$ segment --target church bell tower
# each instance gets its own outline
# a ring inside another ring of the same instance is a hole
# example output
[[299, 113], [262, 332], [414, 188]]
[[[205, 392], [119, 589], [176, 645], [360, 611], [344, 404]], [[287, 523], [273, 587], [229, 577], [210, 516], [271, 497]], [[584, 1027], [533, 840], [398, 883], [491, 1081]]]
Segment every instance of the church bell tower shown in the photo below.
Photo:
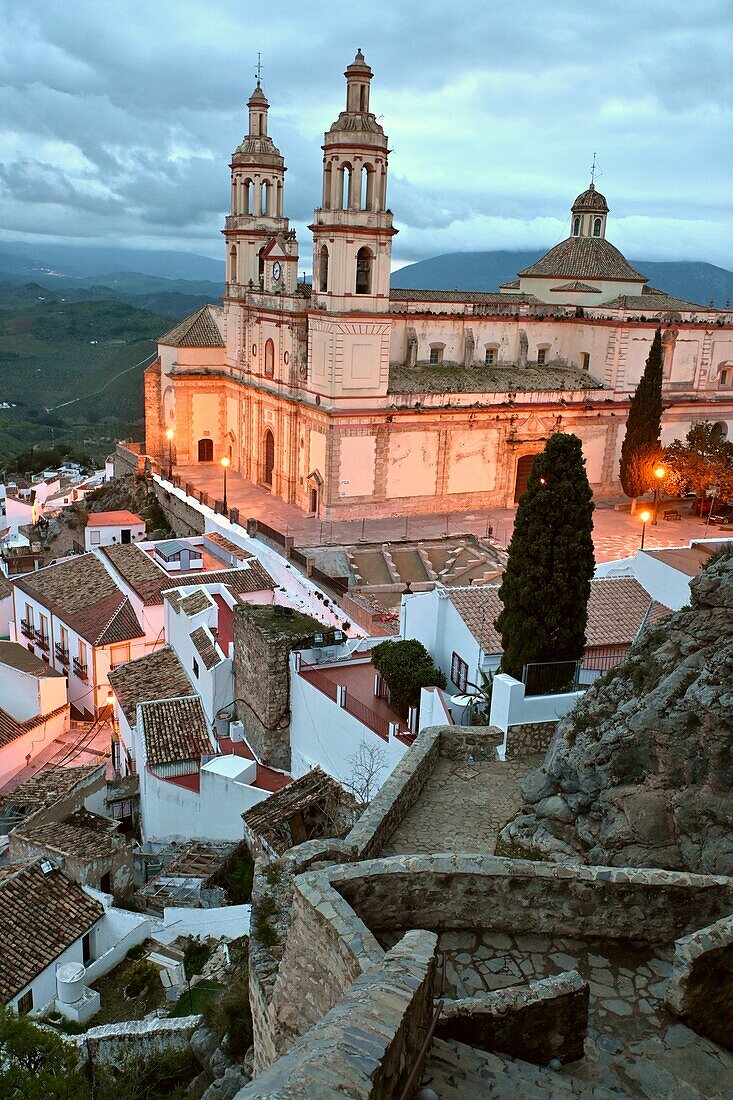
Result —
[[344, 74], [347, 82], [346, 107], [324, 136], [322, 205], [314, 211], [313, 232], [313, 302], [316, 308], [344, 312], [387, 312], [389, 308], [389, 284], [391, 261], [391, 240], [396, 231], [392, 225], [392, 214], [386, 208], [388, 140], [370, 107], [370, 85], [373, 74], [360, 49]]

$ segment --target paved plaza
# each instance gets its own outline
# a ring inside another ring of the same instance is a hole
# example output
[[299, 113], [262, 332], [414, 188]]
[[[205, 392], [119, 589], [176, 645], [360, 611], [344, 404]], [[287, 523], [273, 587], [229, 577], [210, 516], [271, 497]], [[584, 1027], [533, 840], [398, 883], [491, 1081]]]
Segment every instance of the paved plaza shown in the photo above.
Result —
[[[381, 519], [322, 521], [275, 497], [264, 488], [246, 481], [239, 475], [229, 471], [227, 479], [227, 499], [229, 507], [239, 509], [241, 523], [253, 517], [293, 538], [296, 546], [349, 545], [363, 540], [371, 543], [409, 541], [470, 533], [484, 538], [490, 532], [501, 547], [506, 548], [511, 537], [516, 508], [476, 509], [422, 516], [394, 516]], [[594, 539], [597, 562], [603, 562], [633, 555], [640, 548], [642, 525], [639, 515], [617, 510], [613, 505], [629, 501], [621, 497], [617, 500], [597, 502], [594, 518]], [[646, 524], [645, 547], [652, 549], [686, 545], [694, 538], [714, 537], [731, 533], [729, 528], [708, 527], [691, 513], [688, 500], [668, 503], [667, 509], [678, 509], [682, 517], [679, 521], [665, 521], [662, 517], [665, 506], [660, 506], [658, 525]], [[204, 465], [175, 467], [184, 484], [190, 483], [209, 494], [212, 500], [223, 497], [223, 471], [218, 465]]]

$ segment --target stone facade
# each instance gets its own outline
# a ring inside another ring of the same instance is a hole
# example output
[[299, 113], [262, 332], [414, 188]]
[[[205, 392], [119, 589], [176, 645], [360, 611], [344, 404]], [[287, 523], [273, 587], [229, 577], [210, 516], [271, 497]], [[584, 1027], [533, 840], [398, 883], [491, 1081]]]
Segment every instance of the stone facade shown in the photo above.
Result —
[[167, 490], [157, 481], [153, 480], [153, 492], [165, 515], [169, 526], [176, 536], [185, 537], [203, 535], [205, 528], [205, 519], [201, 511], [190, 504], [180, 496]]
[[675, 946], [674, 967], [666, 995], [667, 1006], [691, 1028], [728, 1049], [733, 1051], [733, 917], [728, 917], [678, 940]]
[[314, 633], [323, 630], [322, 624], [301, 613], [281, 614], [275, 606], [257, 606], [240, 605], [236, 608], [234, 626], [235, 655], [234, 660], [235, 693], [237, 698], [237, 716], [244, 724], [249, 743], [261, 762], [287, 771], [290, 767], [290, 684], [289, 657], [291, 650], [311, 644]]
[[544, 753], [549, 747], [557, 731], [557, 723], [552, 721], [547, 723], [522, 724], [510, 726], [508, 730], [505, 756], [507, 760], [524, 758], [539, 753]]

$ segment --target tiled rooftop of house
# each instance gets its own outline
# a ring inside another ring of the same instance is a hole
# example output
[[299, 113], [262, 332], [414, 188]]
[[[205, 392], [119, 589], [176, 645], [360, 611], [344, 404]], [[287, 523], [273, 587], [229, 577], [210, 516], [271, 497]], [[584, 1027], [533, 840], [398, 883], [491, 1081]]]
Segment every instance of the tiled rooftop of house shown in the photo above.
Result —
[[84, 638], [93, 645], [104, 645], [145, 636], [129, 600], [94, 554], [80, 555], [24, 576], [16, 581], [16, 587], [36, 599]]
[[[591, 583], [586, 634], [586, 647], [630, 645], [644, 625], [658, 621], [663, 616], [671, 613], [669, 608], [653, 600], [641, 585], [633, 578], [594, 578]], [[473, 636], [486, 654], [498, 654], [502, 652], [501, 637], [494, 623], [502, 608], [498, 586], [480, 586], [476, 587], [447, 589], [449, 598]]]
[[198, 589], [181, 597], [178, 607], [186, 616], [194, 616], [210, 609], [214, 606], [212, 599], [204, 589]]
[[195, 630], [190, 635], [190, 639], [194, 646], [206, 669], [209, 670], [220, 664], [223, 658], [216, 645], [208, 628], [203, 625]]
[[137, 719], [137, 704], [145, 702], [196, 694], [172, 647], [165, 647], [112, 670], [109, 674], [109, 680], [119, 704], [131, 726], [135, 726]]
[[0, 806], [6, 807], [11, 806], [30, 812], [50, 806], [71, 794], [77, 786], [82, 787], [91, 786], [94, 779], [104, 776], [106, 764], [92, 764], [73, 767], [55, 766], [33, 776], [19, 785], [9, 794], [0, 798]]
[[[303, 819], [304, 812], [318, 806], [332, 819], [331, 808], [353, 801], [336, 780], [316, 766], [308, 772], [268, 798], [245, 811], [242, 816], [247, 825], [256, 836], [262, 838], [280, 855], [302, 840], [313, 838], [307, 832], [307, 826]], [[322, 829], [316, 834], [322, 836]]]
[[212, 544], [234, 557], [244, 560], [251, 558], [253, 556], [251, 552], [240, 547], [225, 536], [218, 532], [209, 532], [204, 535], [204, 540], [205, 544]]
[[5, 747], [20, 737], [32, 731], [41, 729], [50, 720], [70, 711], [67, 703], [53, 710], [42, 715], [36, 715], [22, 721], [18, 721], [0, 706], [0, 747]]
[[47, 850], [86, 862], [107, 857], [113, 854], [124, 841], [117, 829], [117, 825], [102, 818], [83, 811], [66, 820], [58, 822], [46, 822], [35, 825], [30, 820], [27, 824], [21, 823], [14, 831], [22, 840]]
[[383, 698], [375, 695], [375, 669], [370, 659], [358, 659], [331, 663], [314, 666], [301, 665], [300, 675], [335, 701], [337, 686], [346, 687], [344, 708], [365, 725], [384, 739], [388, 738], [390, 724], [397, 723], [400, 737], [411, 737], [405, 722], [399, 713]]
[[67, 948], [86, 933], [104, 914], [104, 907], [58, 869], [46, 874], [41, 870], [40, 860], [2, 868], [0, 885], [0, 1003], [7, 1003], [58, 957]]
[[179, 762], [198, 760], [202, 755], [214, 753], [210, 732], [210, 727], [199, 696], [188, 697], [140, 703], [142, 732], [147, 752], [148, 764], [154, 767]]
[[255, 557], [239, 568], [229, 568], [223, 561], [217, 570], [169, 573], [161, 567], [143, 550], [136, 544], [120, 544], [100, 548], [119, 574], [147, 605], [162, 604], [162, 593], [169, 589], [187, 584], [226, 584], [234, 593], [255, 592], [274, 589], [276, 583]]
[[54, 669], [46, 662], [37, 657], [25, 647], [15, 642], [0, 641], [0, 664], [36, 677], [61, 677], [63, 674]]
[[118, 511], [94, 512], [89, 513], [87, 520], [87, 527], [116, 526], [127, 526], [142, 525], [145, 521], [139, 516], [127, 510], [116, 510]]

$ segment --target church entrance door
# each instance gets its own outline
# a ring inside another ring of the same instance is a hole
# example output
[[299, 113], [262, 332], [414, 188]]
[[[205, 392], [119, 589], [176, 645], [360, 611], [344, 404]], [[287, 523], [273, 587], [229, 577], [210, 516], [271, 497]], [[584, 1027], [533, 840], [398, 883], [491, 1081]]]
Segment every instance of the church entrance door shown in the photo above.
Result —
[[272, 486], [275, 457], [275, 443], [273, 433], [267, 428], [264, 438], [264, 465], [263, 480], [266, 485]]
[[198, 441], [198, 462], [213, 462], [214, 452], [213, 440], [210, 438], [203, 438]]
[[532, 454], [520, 456], [517, 464], [514, 497], [514, 502], [517, 503], [526, 490], [529, 477], [536, 455]]

